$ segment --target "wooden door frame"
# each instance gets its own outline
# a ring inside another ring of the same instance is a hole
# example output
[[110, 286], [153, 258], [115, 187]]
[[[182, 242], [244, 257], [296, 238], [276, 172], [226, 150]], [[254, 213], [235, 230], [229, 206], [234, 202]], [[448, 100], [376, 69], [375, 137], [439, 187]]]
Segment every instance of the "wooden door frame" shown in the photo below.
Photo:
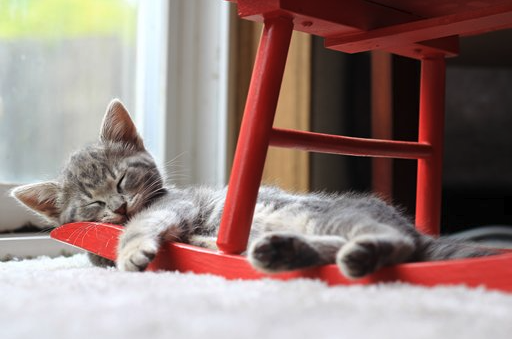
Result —
[[[294, 32], [292, 38], [275, 119], [273, 126], [294, 129], [309, 130], [310, 126], [311, 78], [311, 37], [305, 33]], [[231, 105], [232, 109], [229, 119], [229, 127], [228, 148], [229, 160], [228, 168], [230, 169], [245, 103], [256, 51], [261, 33], [262, 25], [239, 19], [235, 14], [231, 21], [233, 34], [233, 70], [232, 85], [230, 90], [232, 100]], [[308, 191], [310, 184], [309, 153], [287, 149], [279, 149], [270, 147], [268, 154], [261, 183], [275, 185], [294, 191]]]

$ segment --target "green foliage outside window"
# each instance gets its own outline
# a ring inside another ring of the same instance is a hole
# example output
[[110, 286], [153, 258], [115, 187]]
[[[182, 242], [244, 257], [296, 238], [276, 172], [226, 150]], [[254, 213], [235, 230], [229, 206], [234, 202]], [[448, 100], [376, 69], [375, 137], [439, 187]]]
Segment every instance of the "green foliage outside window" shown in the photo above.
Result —
[[88, 36], [118, 35], [128, 40], [134, 40], [136, 32], [136, 1], [131, 0], [0, 0], [0, 40], [14, 40], [26, 38], [47, 40]]

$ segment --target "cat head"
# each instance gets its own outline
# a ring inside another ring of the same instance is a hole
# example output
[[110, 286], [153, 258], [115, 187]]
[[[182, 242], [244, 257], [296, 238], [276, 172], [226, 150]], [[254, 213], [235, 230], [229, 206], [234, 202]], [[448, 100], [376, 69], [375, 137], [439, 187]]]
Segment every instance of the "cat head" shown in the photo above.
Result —
[[131, 216], [150, 204], [152, 200], [163, 192], [163, 179], [152, 157], [147, 151], [127, 110], [119, 100], [113, 100], [108, 107], [102, 123], [99, 141], [76, 152], [71, 156], [57, 180], [26, 185], [14, 188], [10, 195], [55, 225], [78, 221], [92, 221], [124, 224]]

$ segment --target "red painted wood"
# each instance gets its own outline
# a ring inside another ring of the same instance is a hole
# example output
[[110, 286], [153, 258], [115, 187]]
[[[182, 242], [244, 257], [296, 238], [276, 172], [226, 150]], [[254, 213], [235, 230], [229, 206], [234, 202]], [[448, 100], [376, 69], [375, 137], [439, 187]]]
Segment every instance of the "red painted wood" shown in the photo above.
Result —
[[419, 59], [427, 55], [443, 54], [448, 57], [455, 56], [459, 53], [458, 36], [477, 34], [499, 29], [511, 28], [512, 11], [510, 1], [488, 0], [480, 1], [462, 0], [447, 2], [440, 0], [422, 2], [402, 0], [383, 0], [379, 1], [347, 0], [343, 1], [333, 0], [237, 0], [239, 16], [249, 20], [262, 21], [267, 17], [285, 16], [293, 20], [294, 30], [300, 31], [326, 38], [326, 47], [337, 50], [352, 53], [378, 49], [405, 56]]
[[391, 7], [396, 8], [421, 17], [432, 17], [448, 15], [457, 13], [470, 11], [503, 4], [510, 3], [510, 0], [449, 0], [451, 1], [443, 0], [413, 1], [408, 0], [371, 0], [372, 2]]
[[[163, 244], [162, 248], [147, 269], [152, 271], [163, 270], [177, 270], [183, 272], [203, 273], [220, 275], [228, 279], [244, 279], [248, 280], [266, 278], [285, 280], [297, 278], [305, 278], [320, 279], [331, 285], [373, 284], [371, 283], [398, 281], [428, 286], [443, 284], [464, 284], [471, 287], [482, 286], [486, 288], [512, 292], [512, 253], [482, 258], [422, 263], [403, 264], [381, 269], [377, 272], [363, 279], [349, 280], [343, 276], [335, 265], [329, 265], [308, 269], [278, 274], [264, 274], [255, 270], [243, 256], [224, 254], [184, 244], [167, 242]], [[59, 227], [51, 232], [52, 238], [103, 256], [111, 260], [115, 260], [117, 240], [123, 229], [122, 226], [86, 222], [67, 224]]]
[[418, 159], [430, 157], [431, 152], [431, 148], [429, 144], [425, 142], [420, 143], [414, 142], [370, 139], [333, 135], [302, 131], [274, 128], [271, 135], [270, 144], [277, 147], [291, 148], [309, 151], [337, 154], [362, 156], [383, 157], [410, 159]]
[[[303, 30], [311, 35], [330, 36], [339, 32], [347, 33], [362, 30], [368, 30], [377, 28], [420, 19], [420, 17], [389, 7], [382, 6], [368, 1], [360, 0], [322, 0], [318, 1], [304, 0], [237, 0], [238, 15], [245, 19], [263, 22], [263, 18], [280, 15], [294, 18], [295, 30]], [[303, 20], [309, 20], [311, 24], [302, 26]]]
[[115, 260], [117, 256], [116, 251], [119, 236], [123, 230], [122, 226], [111, 224], [91, 222], [78, 222], [76, 223], [72, 223], [53, 229], [50, 234], [52, 238], [79, 248], [84, 249], [90, 252], [111, 260]]
[[237, 254], [243, 252], [246, 247], [268, 147], [273, 122], [292, 32], [292, 22], [285, 18], [279, 17], [266, 21], [256, 59], [250, 86], [229, 182], [226, 200], [219, 231], [217, 243], [219, 249], [224, 252]]
[[[422, 17], [388, 6], [382, 6], [372, 2], [361, 0], [319, 0], [315, 1], [305, 0], [237, 0], [238, 15], [245, 19], [262, 22], [266, 18], [280, 16], [292, 18], [295, 30], [327, 38], [343, 35], [349, 35], [383, 27], [420, 20]], [[430, 53], [440, 53], [450, 56], [458, 55], [458, 37], [449, 37], [445, 38], [414, 42], [406, 46], [393, 47], [386, 50], [389, 52], [414, 58], [418, 57], [418, 50]]]
[[418, 160], [417, 179], [416, 212], [416, 226], [420, 232], [432, 235], [439, 235], [440, 231], [442, 180], [443, 143], [444, 135], [445, 79], [445, 61], [443, 57], [427, 59], [422, 61], [420, 85], [419, 142], [431, 144], [432, 152], [431, 157]]
[[397, 45], [396, 46], [379, 48], [386, 52], [410, 58], [422, 60], [426, 56], [439, 55], [443, 55], [446, 57], [456, 57], [459, 53], [459, 36], [449, 36], [447, 37], [413, 43]]
[[327, 38], [325, 42], [326, 47], [337, 50], [349, 53], [354, 53], [378, 49], [385, 49], [433, 39], [459, 35], [472, 35], [500, 29], [512, 28], [512, 5], [510, 2], [504, 4], [463, 12], [459, 12], [449, 15], [420, 20], [376, 29], [364, 32]]
[[330, 265], [284, 273], [274, 274], [264, 274], [255, 270], [244, 257], [237, 255], [226, 255], [179, 243], [166, 243], [165, 249], [156, 257], [149, 270], [176, 270], [184, 272], [205, 273], [220, 275], [228, 279], [241, 279], [250, 280], [264, 278], [284, 280], [299, 278], [321, 279], [330, 285], [362, 285], [385, 282], [402, 282], [426, 286], [463, 284], [472, 287], [483, 286], [489, 289], [493, 289], [512, 292], [512, 254], [504, 254], [491, 257], [421, 263], [410, 263], [384, 268], [373, 274], [361, 279], [351, 280], [343, 276], [336, 265]]

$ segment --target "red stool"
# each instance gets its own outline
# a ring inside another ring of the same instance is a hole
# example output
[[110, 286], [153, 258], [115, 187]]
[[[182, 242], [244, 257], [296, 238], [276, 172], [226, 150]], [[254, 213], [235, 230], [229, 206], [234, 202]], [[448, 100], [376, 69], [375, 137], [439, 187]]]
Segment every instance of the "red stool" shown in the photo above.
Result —
[[[230, 278], [254, 279], [264, 277], [287, 279], [298, 277], [312, 277], [322, 279], [331, 284], [363, 284], [381, 281], [401, 281], [430, 286], [437, 284], [466, 284], [470, 286], [484, 285], [489, 288], [512, 291], [512, 254], [504, 254], [492, 257], [436, 262], [404, 264], [382, 269], [368, 277], [352, 281], [343, 277], [335, 265], [328, 265], [316, 268], [268, 276], [255, 271], [240, 254], [246, 249], [251, 223], [268, 147], [273, 146], [348, 155], [414, 159], [418, 160], [416, 214], [416, 225], [420, 231], [432, 235], [438, 235], [440, 215], [445, 81], [445, 57], [457, 55], [458, 49], [458, 36], [512, 27], [512, 5], [509, 1], [487, 0], [485, 6], [472, 9], [475, 3], [468, 0], [458, 0], [460, 12], [442, 6], [443, 0], [428, 1], [428, 10], [436, 14], [426, 19], [414, 13], [421, 10], [421, 4], [404, 0], [384, 0], [368, 2], [361, 0], [231, 0], [237, 3], [239, 15], [246, 19], [264, 22], [264, 28], [256, 59], [236, 151], [217, 243], [220, 253], [178, 243], [166, 243], [149, 268], [211, 273]], [[420, 113], [418, 142], [389, 141], [347, 137], [292, 130], [277, 129], [272, 127], [291, 36], [293, 29], [324, 37], [326, 47], [350, 53], [378, 49], [421, 60]], [[121, 227], [110, 225], [92, 225], [99, 230], [85, 234], [78, 231], [84, 223], [64, 225], [51, 233], [53, 237], [115, 260], [115, 248]]]
[[[445, 81], [445, 56], [456, 56], [458, 49], [458, 34], [474, 34], [497, 28], [512, 27], [512, 8], [510, 4], [491, 6], [472, 11], [437, 18], [420, 20], [412, 15], [365, 1], [317, 1], [237, 0], [238, 12], [242, 18], [263, 22], [264, 28], [256, 58], [234, 160], [225, 207], [217, 242], [218, 248], [224, 253], [239, 254], [246, 249], [255, 204], [261, 179], [268, 145], [311, 151], [349, 155], [418, 159], [416, 206], [416, 226], [421, 232], [435, 236], [439, 234], [441, 200]], [[292, 30], [296, 30], [324, 37], [328, 48], [351, 52], [380, 49], [421, 60], [419, 135], [417, 143], [344, 137], [301, 131], [276, 129], [272, 126]], [[477, 274], [487, 274], [491, 270], [508, 268], [493, 268], [488, 263], [478, 269]], [[508, 269], [508, 288], [512, 289], [512, 270]], [[453, 270], [455, 262], [446, 262], [449, 271]], [[437, 267], [433, 274], [442, 274]]]

